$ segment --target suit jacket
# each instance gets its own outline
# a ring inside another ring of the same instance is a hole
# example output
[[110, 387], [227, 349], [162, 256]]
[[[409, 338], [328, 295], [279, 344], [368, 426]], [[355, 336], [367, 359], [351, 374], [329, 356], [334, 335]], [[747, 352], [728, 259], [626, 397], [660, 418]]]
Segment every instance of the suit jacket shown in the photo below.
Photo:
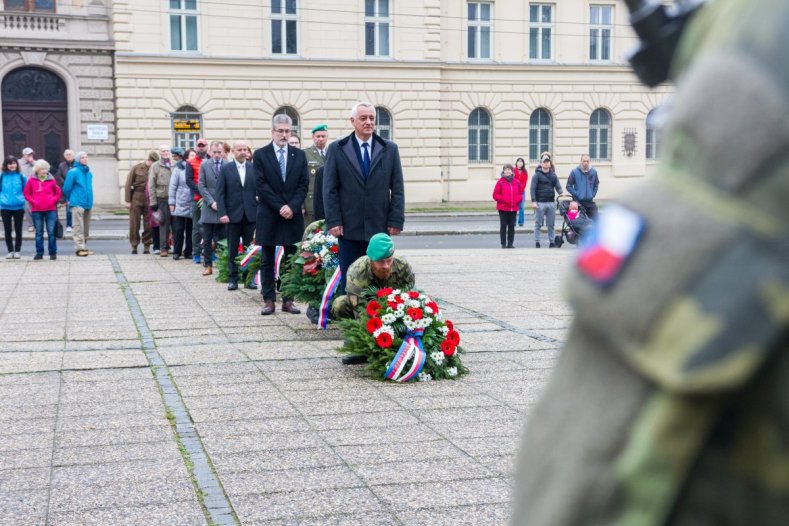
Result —
[[375, 233], [387, 232], [387, 227], [404, 228], [404, 185], [402, 168], [397, 145], [373, 133], [373, 148], [369, 175], [365, 180], [353, 143], [356, 139], [353, 134], [333, 142], [328, 148], [323, 175], [323, 204], [325, 212], [327, 229], [342, 225], [347, 240], [368, 241]]
[[256, 219], [255, 173], [251, 162], [245, 162], [246, 170], [245, 181], [242, 188], [240, 176], [235, 161], [225, 163], [222, 167], [217, 181], [215, 198], [217, 203], [219, 217], [227, 215], [232, 223], [240, 223], [245, 217], [248, 222], [254, 223]]
[[[287, 148], [286, 179], [282, 180], [280, 169], [274, 147], [272, 143], [255, 151], [253, 158], [253, 164], [256, 175], [256, 186], [258, 202], [256, 237], [257, 244], [262, 246], [289, 245], [296, 243], [301, 239], [304, 228], [304, 219], [301, 213], [301, 208], [307, 194], [309, 179], [306, 157], [302, 150], [291, 147]], [[285, 219], [279, 215], [279, 211], [286, 203], [294, 213], [292, 219]]]
[[[219, 214], [212, 209], [210, 205], [216, 201], [217, 184], [219, 177], [220, 171], [217, 170], [213, 159], [209, 158], [201, 162], [198, 178], [198, 190], [203, 199], [203, 205], [201, 211], [200, 223], [219, 224]], [[225, 165], [227, 161], [223, 159], [221, 166]]]

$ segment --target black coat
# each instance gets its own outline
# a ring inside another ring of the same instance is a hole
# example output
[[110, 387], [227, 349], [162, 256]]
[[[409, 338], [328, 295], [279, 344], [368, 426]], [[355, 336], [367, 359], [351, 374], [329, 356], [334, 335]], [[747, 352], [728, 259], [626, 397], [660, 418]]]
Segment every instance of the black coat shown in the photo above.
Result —
[[[262, 246], [291, 245], [301, 240], [304, 228], [304, 219], [301, 209], [307, 194], [309, 183], [309, 175], [306, 157], [302, 149], [287, 147], [286, 179], [283, 183], [278, 160], [272, 143], [255, 151], [253, 157], [258, 204], [256, 230], [256, 243]], [[279, 215], [279, 210], [287, 204], [294, 213], [292, 219], [286, 219]]]
[[242, 188], [239, 172], [234, 161], [225, 163], [222, 167], [217, 182], [215, 199], [218, 208], [217, 212], [219, 217], [227, 215], [232, 223], [240, 223], [244, 217], [249, 222], [255, 223], [256, 218], [256, 195], [255, 191], [256, 181], [256, 175], [252, 163], [246, 161], [246, 169], [245, 182]]
[[315, 221], [325, 219], [325, 214], [323, 202], [323, 195], [322, 191], [323, 183], [323, 175], [324, 167], [322, 166], [317, 169], [314, 182], [313, 209], [313, 220]]
[[323, 177], [323, 203], [326, 216], [326, 227], [343, 226], [344, 236], [347, 240], [368, 241], [375, 233], [387, 232], [387, 227], [404, 228], [404, 185], [402, 168], [397, 145], [373, 133], [373, 148], [369, 175], [365, 181], [361, 167], [352, 142], [356, 140], [353, 134], [333, 142], [328, 148]]

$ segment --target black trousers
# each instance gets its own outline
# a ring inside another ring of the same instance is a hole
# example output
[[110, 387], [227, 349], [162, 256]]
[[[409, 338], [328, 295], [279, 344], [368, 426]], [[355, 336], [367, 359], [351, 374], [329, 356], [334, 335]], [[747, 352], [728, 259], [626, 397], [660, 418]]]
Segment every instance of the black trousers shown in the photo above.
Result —
[[217, 223], [203, 223], [200, 224], [202, 235], [202, 244], [203, 266], [208, 267], [213, 267], [213, 241], [226, 237], [225, 230], [226, 232], [225, 225]]
[[499, 210], [500, 226], [500, 238], [502, 247], [509, 247], [513, 246], [515, 231], [515, 224], [518, 212], [516, 211], [505, 211]]
[[193, 227], [192, 218], [177, 216], [172, 216], [173, 229], [174, 235], [174, 244], [173, 253], [180, 256], [191, 257], [193, 248], [192, 241], [192, 229]]
[[593, 201], [579, 201], [579, 204], [583, 207], [586, 212], [588, 218], [594, 221], [598, 218], [598, 211], [596, 203]]
[[365, 256], [369, 242], [362, 240], [348, 240], [343, 237], [339, 237], [338, 242], [340, 263], [340, 267], [342, 276], [340, 285], [335, 297], [345, 293], [346, 281], [346, 277], [349, 267], [360, 257]]
[[244, 217], [240, 223], [227, 223], [228, 243], [228, 259], [229, 281], [238, 281], [238, 267], [235, 260], [238, 255], [238, 245], [240, 240], [245, 247], [254, 241], [255, 222], [249, 222]]
[[[275, 254], [275, 246], [262, 246], [261, 263], [261, 279], [262, 283], [261, 292], [264, 300], [276, 301], [276, 295], [274, 274]], [[296, 244], [289, 244], [284, 246], [284, 252], [280, 274], [281, 276], [287, 272], [287, 261], [289, 257], [296, 252]], [[283, 296], [282, 298], [283, 302], [293, 299], [289, 297]]]
[[[4, 229], [5, 241], [8, 252], [20, 252], [22, 243], [22, 231], [23, 225], [24, 209], [18, 210], [5, 210], [0, 210]], [[13, 230], [15, 237], [12, 239], [12, 220], [13, 222]]]

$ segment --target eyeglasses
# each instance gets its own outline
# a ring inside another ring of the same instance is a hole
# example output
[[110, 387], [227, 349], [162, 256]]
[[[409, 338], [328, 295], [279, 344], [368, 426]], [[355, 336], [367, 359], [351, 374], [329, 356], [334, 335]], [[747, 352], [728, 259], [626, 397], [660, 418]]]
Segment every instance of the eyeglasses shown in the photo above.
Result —
[[274, 129], [274, 132], [280, 134], [290, 134], [292, 130], [288, 129]]
[[198, 142], [197, 147], [205, 147], [208, 145], [204, 143], [199, 143]]

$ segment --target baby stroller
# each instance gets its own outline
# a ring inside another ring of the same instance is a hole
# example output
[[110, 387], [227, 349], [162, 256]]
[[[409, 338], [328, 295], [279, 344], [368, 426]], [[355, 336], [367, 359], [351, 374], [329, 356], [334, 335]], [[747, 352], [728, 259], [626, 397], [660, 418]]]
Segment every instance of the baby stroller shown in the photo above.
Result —
[[582, 205], [578, 202], [579, 215], [572, 221], [568, 216], [570, 204], [575, 199], [568, 195], [559, 195], [557, 198], [557, 209], [563, 218], [563, 222], [560, 234], [555, 237], [554, 243], [558, 249], [563, 245], [565, 241], [575, 246], [581, 239], [585, 232], [592, 227], [593, 222], [588, 216]]

